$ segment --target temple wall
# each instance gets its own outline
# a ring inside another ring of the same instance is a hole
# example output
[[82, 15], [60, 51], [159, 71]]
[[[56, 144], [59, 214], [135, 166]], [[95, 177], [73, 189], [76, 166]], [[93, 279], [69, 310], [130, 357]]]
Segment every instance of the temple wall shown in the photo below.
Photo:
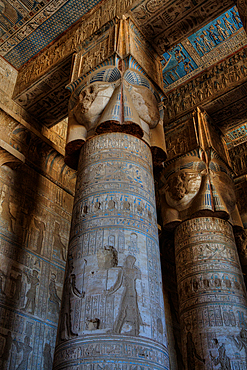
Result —
[[24, 110], [12, 102], [11, 97], [17, 74], [6, 62], [1, 60], [0, 69], [1, 86], [0, 91], [1, 98], [0, 120], [1, 124], [0, 143], [0, 368], [12, 370], [19, 368], [34, 370], [51, 369], [56, 337], [58, 317], [61, 299], [73, 201], [73, 196], [76, 173], [65, 165], [62, 157], [64, 143], [66, 120], [51, 129], [42, 131], [36, 124], [36, 129], [29, 130], [32, 124]]
[[[2, 356], [2, 368], [15, 369], [23, 360], [27, 369], [51, 369], [51, 360], [55, 343], [57, 324], [64, 274], [66, 251], [70, 226], [70, 214], [73, 197], [25, 164], [14, 170], [3, 164], [0, 170], [1, 205], [0, 210], [1, 215], [0, 228], [0, 257], [1, 261], [0, 280], [0, 352]], [[28, 343], [26, 338], [31, 339]]]
[[6, 94], [10, 96], [12, 96], [14, 89], [16, 81], [18, 75], [18, 71], [8, 63], [2, 58], [0, 56], [0, 90], [1, 90]]

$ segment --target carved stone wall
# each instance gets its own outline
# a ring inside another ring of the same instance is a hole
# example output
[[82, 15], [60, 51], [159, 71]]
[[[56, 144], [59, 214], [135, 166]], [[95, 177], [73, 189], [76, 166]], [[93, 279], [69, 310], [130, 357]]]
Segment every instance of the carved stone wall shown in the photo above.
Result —
[[193, 219], [183, 223], [176, 229], [175, 238], [175, 249], [182, 332], [183, 356], [186, 362], [187, 370], [202, 369], [213, 369], [220, 365], [222, 369], [246, 369], [246, 342], [247, 332], [246, 328], [247, 318], [246, 292], [234, 238], [231, 225], [226, 221], [216, 218], [202, 218]]
[[[51, 140], [47, 138], [28, 124], [15, 109], [13, 102], [9, 99], [6, 105], [1, 100], [4, 110], [0, 110], [1, 129], [0, 142], [0, 271], [0, 368], [4, 370], [21, 369], [34, 370], [51, 370], [56, 337], [59, 309], [60, 309], [66, 257], [74, 191], [75, 173], [64, 164], [62, 155], [55, 148], [62, 150], [64, 143], [64, 126], [66, 122], [62, 123], [45, 133]], [[52, 140], [56, 143], [53, 147]]]
[[18, 73], [16, 69], [14, 68], [2, 58], [0, 57], [0, 87], [3, 92], [7, 95], [12, 96], [14, 89]]
[[123, 133], [109, 133], [93, 137], [85, 142], [81, 150], [69, 248], [67, 267], [55, 358], [54, 369], [93, 369], [104, 367], [107, 362], [107, 369], [169, 369], [167, 349], [166, 328], [162, 290], [155, 200], [151, 152], [147, 144], [134, 136]]
[[1, 192], [0, 199], [0, 257], [1, 261], [0, 276], [0, 357], [1, 369], [17, 369], [19, 365], [28, 370], [51, 369], [52, 360], [55, 343], [58, 317], [62, 293], [67, 245], [70, 226], [71, 209], [73, 197], [25, 164], [15, 170], [4, 165], [0, 169], [0, 186]]

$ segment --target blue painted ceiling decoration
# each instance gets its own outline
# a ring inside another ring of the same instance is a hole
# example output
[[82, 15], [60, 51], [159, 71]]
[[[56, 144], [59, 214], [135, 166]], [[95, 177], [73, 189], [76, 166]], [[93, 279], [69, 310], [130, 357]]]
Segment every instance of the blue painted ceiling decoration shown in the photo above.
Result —
[[242, 143], [247, 141], [247, 123], [244, 124], [229, 131], [225, 135], [225, 139], [228, 149], [230, 149]]
[[236, 7], [233, 7], [206, 25], [182, 42], [163, 54], [162, 64], [163, 66], [163, 76], [164, 88], [166, 92], [174, 88], [213, 64], [218, 62], [247, 44], [247, 37], [245, 32]]
[[11, 0], [11, 4], [5, 0], [0, 0], [0, 55], [18, 69], [28, 60], [40, 51], [85, 14], [102, 0], [67, 0], [45, 0], [36, 2], [35, 0]]
[[165, 53], [163, 55], [162, 65], [164, 66], [163, 71], [163, 77], [164, 87], [168, 86], [182, 77], [188, 74], [199, 67], [183, 46], [182, 44], [178, 44], [172, 50]]

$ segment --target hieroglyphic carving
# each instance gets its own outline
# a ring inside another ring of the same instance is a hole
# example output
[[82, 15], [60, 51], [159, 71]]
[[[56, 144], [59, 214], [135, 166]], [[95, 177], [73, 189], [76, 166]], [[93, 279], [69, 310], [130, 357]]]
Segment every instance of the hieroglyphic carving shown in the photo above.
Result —
[[156, 82], [158, 86], [163, 87], [162, 76], [161, 66], [160, 61], [158, 55], [142, 35], [136, 27], [131, 21], [130, 24], [130, 51], [131, 53], [140, 65], [151, 78]]
[[194, 4], [181, 3], [178, 5], [181, 10], [178, 10], [184, 12], [182, 9], [185, 8], [185, 12], [186, 16], [181, 19], [177, 22], [177, 7], [171, 7], [170, 9], [173, 17], [176, 16], [174, 20], [172, 25], [170, 25], [164, 30], [158, 28], [159, 34], [153, 35], [158, 50], [162, 52], [173, 46], [181, 41], [186, 35], [189, 36], [193, 30], [197, 30], [204, 24], [208, 22], [208, 18], [210, 14], [216, 16], [223, 13], [226, 10], [232, 5], [234, 5], [233, 2], [225, 1], [221, 3], [215, 3], [213, 0], [209, 1], [201, 7], [195, 9], [194, 12], [191, 12], [191, 8]]
[[237, 3], [237, 8], [242, 22], [244, 27], [245, 31], [247, 30], [247, 5], [246, 0], [238, 0]]
[[[55, 370], [59, 369], [61, 364], [63, 364], [66, 360], [71, 363], [70, 368], [84, 370], [89, 369], [89, 366], [95, 370], [100, 367], [104, 367], [104, 360], [107, 359], [107, 368], [111, 370], [131, 370], [135, 369], [140, 370], [144, 369], [145, 370], [152, 368], [159, 370], [164, 369], [169, 369], [169, 361], [167, 353], [164, 351], [162, 346], [157, 341], [155, 346], [151, 346], [149, 342], [143, 338], [138, 338], [138, 343], [135, 343], [132, 339], [125, 336], [120, 343], [110, 339], [109, 336], [104, 336], [105, 340], [109, 340], [106, 345], [103, 343], [96, 343], [98, 337], [92, 334], [90, 338], [88, 335], [85, 339], [85, 343], [74, 343], [73, 339], [70, 343], [61, 345], [57, 352], [57, 360], [54, 367]], [[72, 361], [76, 361], [79, 363], [83, 360], [87, 361], [87, 364], [77, 365], [72, 365]], [[112, 354], [117, 355], [118, 357], [118, 362], [112, 359]], [[130, 359], [134, 359], [135, 363], [130, 364]], [[73, 345], [73, 349], [69, 347], [71, 342]], [[145, 363], [147, 358], [149, 360], [149, 364]], [[102, 363], [102, 358], [104, 359]]]
[[79, 77], [94, 69], [97, 66], [101, 64], [104, 60], [108, 58], [112, 55], [114, 51], [115, 33], [116, 31], [114, 26], [110, 27], [98, 40], [94, 40], [88, 45], [84, 48], [78, 53], [76, 54], [75, 61], [73, 67], [73, 73], [71, 78], [71, 82], [75, 80]]
[[223, 13], [227, 9], [235, 4], [231, 1], [225, 1], [222, 3], [216, 3], [212, 1], [207, 1], [205, 4], [202, 0], [195, 2], [185, 2], [177, 1], [173, 2], [168, 1], [146, 0], [134, 7], [131, 11], [132, 15], [145, 36], [151, 41], [155, 40], [160, 54], [177, 43], [179, 43], [181, 39], [192, 33], [193, 29], [197, 29], [207, 22], [208, 22], [211, 17], [214, 18], [219, 14]]
[[198, 134], [195, 126], [192, 117], [173, 128], [165, 130], [167, 149], [167, 160], [170, 160], [176, 157], [184, 154], [195, 149], [199, 146]]
[[177, 89], [167, 94], [167, 98], [164, 103], [166, 111], [165, 118], [165, 123], [174, 120], [177, 116], [181, 115], [199, 105], [208, 101], [213, 97], [220, 95], [239, 83], [240, 81], [245, 82], [247, 75], [247, 70], [245, 61], [247, 54], [246, 49], [242, 49], [241, 51], [229, 57], [222, 62], [210, 68], [205, 72], [203, 72], [196, 78], [184, 84]]
[[[87, 358], [88, 363], [92, 364], [92, 358], [97, 355], [103, 339], [108, 348], [112, 340], [111, 333], [115, 338], [128, 337], [136, 342], [140, 336], [150, 343], [154, 340], [162, 345], [166, 345], [166, 334], [161, 286], [161, 279], [155, 208], [154, 189], [150, 150], [144, 142], [133, 136], [121, 133], [110, 133], [93, 137], [84, 144], [81, 150], [71, 233], [69, 248], [67, 273], [70, 278], [66, 279], [62, 307], [66, 307], [67, 320], [62, 313], [58, 341], [59, 345], [54, 367], [70, 366], [69, 358], [60, 361], [60, 349], [67, 346], [66, 342], [70, 343], [71, 351], [76, 351], [73, 341], [75, 337], [81, 348], [85, 346], [85, 340], [97, 332], [96, 349], [85, 350], [75, 360], [79, 367], [79, 358]], [[79, 292], [84, 294], [77, 298], [71, 295], [72, 280], [71, 276], [74, 276], [75, 285]], [[67, 336], [63, 336], [63, 326], [68, 319], [70, 323], [67, 328]], [[119, 362], [124, 355], [121, 349], [116, 354]], [[158, 362], [156, 366], [167, 366]]]
[[247, 144], [246, 142], [244, 143], [239, 145], [229, 150], [229, 153], [232, 165], [235, 172], [239, 175], [241, 175], [246, 174], [247, 168], [247, 159], [246, 152]]
[[[22, 91], [29, 85], [35, 81], [56, 64], [76, 51], [83, 42], [92, 36], [97, 31], [103, 27], [102, 32], [104, 32], [113, 24], [109, 22], [117, 16], [121, 16], [132, 4], [135, 0], [125, 0], [117, 3], [112, 0], [107, 0], [97, 8], [85, 19], [78, 23], [49, 48], [39, 55], [32, 61], [31, 61], [20, 70], [17, 80], [15, 95]], [[98, 38], [100, 33], [99, 31], [96, 36]]]
[[[70, 215], [73, 197], [44, 177], [37, 173], [25, 164], [13, 169], [3, 164], [0, 169], [0, 178], [1, 220], [0, 257], [1, 261], [0, 276], [0, 367], [4, 369], [45, 369], [45, 364], [49, 363], [54, 350], [59, 308], [61, 297], [65, 265], [61, 255], [52, 261], [53, 255], [53, 229], [56, 223], [61, 225], [60, 235], [66, 246], [68, 238], [70, 223]], [[19, 136], [15, 143], [25, 148], [28, 134], [19, 127]], [[7, 196], [8, 206], [4, 203]], [[56, 169], [60, 168], [55, 164]]]
[[202, 362], [207, 367], [220, 365], [227, 370], [232, 368], [233, 364], [244, 370], [246, 366], [246, 357], [243, 351], [236, 355], [235, 345], [240, 351], [243, 347], [242, 339], [245, 335], [247, 314], [246, 293], [232, 229], [229, 223], [221, 219], [200, 217], [184, 222], [176, 229], [175, 238], [175, 248], [179, 298], [180, 304], [180, 315], [182, 324], [182, 331], [183, 355], [189, 369], [196, 369]]

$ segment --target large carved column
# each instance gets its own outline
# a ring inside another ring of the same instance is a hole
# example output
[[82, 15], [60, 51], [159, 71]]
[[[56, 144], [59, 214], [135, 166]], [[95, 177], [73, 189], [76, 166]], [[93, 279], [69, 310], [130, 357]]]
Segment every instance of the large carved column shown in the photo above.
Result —
[[[63, 369], [107, 369], [111, 370], [150, 369], [169, 369], [169, 362], [167, 350], [166, 328], [162, 290], [160, 260], [156, 214], [151, 147], [158, 163], [165, 156], [164, 143], [161, 136], [156, 132], [163, 132], [160, 121], [159, 102], [159, 91], [149, 79], [131, 54], [124, 57], [123, 46], [118, 44], [118, 51], [111, 55], [114, 50], [110, 47], [116, 43], [112, 34], [124, 39], [124, 29], [128, 28], [129, 37], [134, 26], [127, 21], [120, 21], [105, 37], [103, 41], [107, 51], [99, 45], [96, 52], [78, 57], [80, 64], [91, 59], [91, 74], [80, 75], [69, 85], [72, 92], [69, 108], [69, 124], [66, 161], [75, 167], [79, 151], [78, 175], [73, 213], [66, 274], [54, 364], [54, 370]], [[102, 56], [102, 64], [96, 64]], [[150, 130], [154, 132], [150, 142]]]
[[[178, 153], [171, 144], [168, 153], [170, 160], [165, 163], [165, 168], [162, 176], [162, 186], [160, 190], [162, 197], [164, 227], [175, 228], [175, 254], [182, 340], [182, 349], [184, 365], [186, 370], [212, 369], [246, 369], [247, 312], [246, 297], [246, 292], [233, 233], [231, 225], [241, 225], [236, 208], [234, 190], [231, 171], [227, 164], [227, 158], [218, 132], [209, 122], [206, 115], [199, 110], [193, 119], [189, 120], [176, 128], [177, 136], [172, 135], [176, 140], [176, 146], [184, 150], [183, 139], [187, 138], [187, 153]], [[184, 130], [190, 131], [190, 136], [183, 135]], [[167, 132], [168, 142], [171, 133]]]

